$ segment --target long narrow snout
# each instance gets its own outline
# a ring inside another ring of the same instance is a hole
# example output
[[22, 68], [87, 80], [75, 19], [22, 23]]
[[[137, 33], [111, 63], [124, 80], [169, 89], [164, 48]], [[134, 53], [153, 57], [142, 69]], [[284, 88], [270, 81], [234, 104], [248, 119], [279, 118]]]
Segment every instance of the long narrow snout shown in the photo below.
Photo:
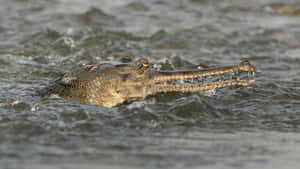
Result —
[[[221, 88], [233, 86], [248, 86], [254, 82], [254, 79], [250, 79], [242, 80], [240, 79], [239, 74], [244, 72], [248, 74], [248, 77], [255, 75], [256, 68], [247, 61], [243, 61], [238, 65], [223, 67], [204, 69], [197, 70], [179, 71], [160, 71], [152, 78], [155, 83], [154, 87], [155, 92], [169, 92], [173, 91], [184, 92], [192, 92], [212, 90], [217, 88]], [[208, 77], [229, 75], [230, 79], [224, 79], [220, 80], [220, 79], [216, 82], [201, 83], [195, 84], [180, 84], [176, 81], [180, 81], [190, 79], [204, 79]], [[234, 76], [236, 79], [232, 79]]]

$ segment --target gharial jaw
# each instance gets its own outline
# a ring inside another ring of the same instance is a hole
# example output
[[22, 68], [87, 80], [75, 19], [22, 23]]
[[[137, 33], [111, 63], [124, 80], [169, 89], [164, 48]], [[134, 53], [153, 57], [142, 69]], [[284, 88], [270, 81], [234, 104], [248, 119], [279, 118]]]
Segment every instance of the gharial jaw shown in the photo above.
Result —
[[[213, 90], [217, 88], [221, 88], [233, 86], [241, 86], [245, 87], [248, 86], [254, 82], [254, 79], [250, 79], [248, 78], [255, 75], [256, 68], [247, 61], [243, 61], [238, 65], [224, 67], [204, 69], [197, 70], [179, 71], [159, 71], [153, 78], [154, 83], [155, 81], [154, 93], [161, 92], [195, 92], [202, 91]], [[223, 75], [223, 79], [219, 78], [217, 82], [212, 82], [196, 84], [188, 84], [176, 83], [176, 81], [181, 81], [189, 79], [203, 79], [208, 77], [219, 76]], [[244, 72], [248, 73], [247, 80], [241, 80], [239, 74]], [[224, 75], [230, 76], [230, 80], [225, 80]], [[236, 76], [235, 80], [231, 79]]]

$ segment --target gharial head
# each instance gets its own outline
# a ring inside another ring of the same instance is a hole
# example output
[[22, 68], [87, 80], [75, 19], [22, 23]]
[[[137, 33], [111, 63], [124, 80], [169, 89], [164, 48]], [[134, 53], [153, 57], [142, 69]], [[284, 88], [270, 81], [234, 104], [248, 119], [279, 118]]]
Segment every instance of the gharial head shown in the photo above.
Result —
[[96, 66], [90, 65], [84, 65], [78, 69], [64, 75], [56, 81], [55, 85], [51, 87], [53, 93], [59, 94], [62, 97], [67, 100], [83, 103], [101, 105], [107, 107], [112, 107], [123, 102], [135, 100], [139, 98], [143, 98], [150, 94], [148, 90], [149, 85], [144, 86], [151, 78], [152, 75], [149, 62], [147, 59], [141, 59], [137, 61], [130, 63], [116, 63], [112, 62], [106, 63], [102, 63]]
[[156, 71], [152, 69], [148, 60], [143, 58], [131, 63], [119, 63], [115, 64], [111, 63], [105, 63], [97, 66], [85, 65], [82, 68], [66, 74], [56, 82], [59, 84], [58, 90], [55, 90], [59, 95], [68, 100], [81, 102], [81, 103], [101, 105], [107, 107], [112, 107], [125, 102], [129, 102], [134, 100], [143, 99], [147, 96], [162, 92], [193, 92], [211, 90], [231, 86], [248, 86], [255, 80], [240, 80], [238, 75], [235, 80], [229, 79], [223, 79], [217, 78], [214, 80], [220, 80], [206, 83], [203, 83], [201, 79], [218, 75], [227, 75], [231, 78], [235, 75], [241, 72], [247, 72], [252, 75], [256, 69], [247, 60], [238, 65], [225, 67], [202, 69], [198, 69], [182, 71]]

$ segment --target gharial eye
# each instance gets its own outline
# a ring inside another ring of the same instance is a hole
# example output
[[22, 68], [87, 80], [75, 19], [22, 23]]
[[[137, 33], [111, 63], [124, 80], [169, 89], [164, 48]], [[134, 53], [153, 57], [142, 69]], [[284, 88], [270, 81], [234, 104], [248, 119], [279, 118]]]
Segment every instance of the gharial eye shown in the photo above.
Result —
[[144, 71], [144, 70], [148, 69], [150, 65], [148, 60], [144, 58], [140, 59], [137, 61], [138, 74], [139, 73], [143, 73]]
[[121, 92], [121, 90], [117, 89], [114, 91], [118, 94], [122, 93]]

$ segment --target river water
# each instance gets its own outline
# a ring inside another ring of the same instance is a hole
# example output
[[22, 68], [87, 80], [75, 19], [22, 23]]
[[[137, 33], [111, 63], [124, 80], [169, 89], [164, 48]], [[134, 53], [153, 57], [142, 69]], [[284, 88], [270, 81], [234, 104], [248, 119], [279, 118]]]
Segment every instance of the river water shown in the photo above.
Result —
[[[205, 168], [213, 169], [224, 168], [250, 169], [257, 168], [282, 169], [295, 169], [300, 167], [300, 21], [299, 15], [280, 14], [277, 10], [283, 7], [300, 7], [300, 1], [294, 0], [221, 0], [100, 0], [0, 0], [0, 169], [27, 169], [48, 168], [59, 169], [80, 168], [84, 169], [97, 168]], [[155, 66], [164, 69], [190, 69], [199, 65], [210, 66], [219, 66], [237, 64], [244, 60], [248, 60], [257, 67], [256, 82], [248, 88], [227, 88], [208, 93], [202, 92], [191, 94], [175, 93], [161, 94], [151, 98], [112, 108], [68, 102], [56, 96], [45, 98], [37, 98], [31, 97], [36, 91], [46, 86], [60, 75], [73, 69], [84, 63], [90, 64], [119, 60], [126, 55], [134, 60], [144, 57], [149, 59]]]

